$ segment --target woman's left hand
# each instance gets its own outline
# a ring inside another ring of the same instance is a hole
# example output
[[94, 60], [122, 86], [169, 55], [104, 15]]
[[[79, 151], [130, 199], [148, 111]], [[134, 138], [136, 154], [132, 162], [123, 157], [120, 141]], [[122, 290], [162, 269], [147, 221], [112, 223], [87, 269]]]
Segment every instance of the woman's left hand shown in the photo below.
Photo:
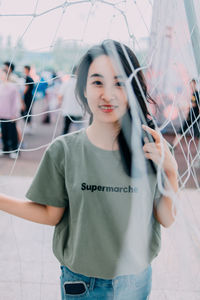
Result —
[[[161, 163], [161, 156], [163, 155], [164, 159], [163, 160], [162, 167], [167, 176], [176, 175], [177, 175], [178, 168], [177, 163], [175, 159], [171, 153], [169, 149], [166, 141], [158, 132], [151, 128], [145, 125], [142, 125], [143, 130], [144, 130], [150, 134], [154, 138], [155, 142], [152, 142], [154, 143], [148, 141], [148, 138], [145, 138], [145, 144], [143, 147], [144, 153], [146, 158], [151, 160], [158, 165]], [[163, 151], [164, 153], [161, 152]]]

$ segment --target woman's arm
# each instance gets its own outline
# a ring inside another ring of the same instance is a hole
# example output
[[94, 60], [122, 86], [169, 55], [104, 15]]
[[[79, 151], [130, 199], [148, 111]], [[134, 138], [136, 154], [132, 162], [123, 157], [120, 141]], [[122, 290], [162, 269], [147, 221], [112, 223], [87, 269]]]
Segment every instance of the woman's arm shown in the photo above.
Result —
[[1, 210], [8, 213], [28, 220], [34, 222], [42, 224], [51, 225], [53, 226], [59, 223], [63, 215], [65, 208], [56, 207], [45, 205], [38, 204], [34, 202], [30, 201], [26, 201], [18, 199], [2, 194], [0, 194], [0, 210]]
[[[162, 168], [166, 176], [165, 181], [165, 190], [170, 192], [175, 195], [178, 191], [178, 168], [177, 163], [170, 151], [165, 140], [162, 137], [162, 141], [160, 135], [156, 131], [152, 129], [147, 126], [143, 125], [142, 128], [152, 135], [156, 143], [146, 143], [143, 148], [146, 158], [151, 159], [157, 165], [161, 163], [161, 157], [163, 156], [164, 158], [162, 162]], [[158, 222], [165, 227], [169, 227], [174, 221], [174, 216], [175, 210], [173, 210], [173, 197], [163, 196], [160, 200], [158, 204], [154, 208], [154, 215]], [[162, 146], [161, 143], [162, 142]]]
[[[174, 221], [174, 217], [173, 212], [176, 213], [175, 207], [174, 209], [173, 206], [173, 202], [172, 198], [164, 196], [160, 199], [160, 200], [157, 206], [158, 207], [154, 207], [154, 215], [158, 222], [165, 227], [169, 227]], [[166, 182], [165, 186], [165, 190], [173, 190], [174, 194], [178, 192], [178, 185], [177, 174], [172, 174], [168, 176], [166, 174], [168, 181], [168, 185]]]

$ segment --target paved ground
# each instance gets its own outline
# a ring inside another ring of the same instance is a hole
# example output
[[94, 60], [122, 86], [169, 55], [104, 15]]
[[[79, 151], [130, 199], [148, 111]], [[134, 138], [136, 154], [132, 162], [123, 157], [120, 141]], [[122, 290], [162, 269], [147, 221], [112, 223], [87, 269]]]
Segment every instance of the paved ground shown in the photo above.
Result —
[[[1, 242], [0, 251], [0, 300], [60, 300], [59, 287], [59, 266], [51, 251], [52, 228], [49, 226], [39, 225], [7, 215], [6, 213], [0, 212], [0, 238]], [[153, 264], [153, 288], [151, 296], [151, 300], [200, 300], [200, 212], [199, 193], [194, 189], [185, 189], [181, 192], [180, 199], [180, 212], [176, 222], [170, 229], [163, 230], [162, 235], [162, 250], [160, 254]], [[35, 172], [39, 161], [42, 155], [44, 148], [34, 151], [22, 152], [15, 165], [13, 161], [7, 158], [0, 159], [0, 190], [18, 197], [23, 198]], [[61, 130], [61, 119], [58, 123], [58, 127], [56, 133], [54, 132], [56, 119], [55, 115], [52, 124], [41, 124], [41, 118], [34, 119], [35, 126], [35, 135], [30, 136], [26, 135], [24, 140], [26, 148], [25, 150], [38, 147], [51, 141], [54, 135], [58, 135]], [[175, 152], [179, 165], [180, 171], [184, 173], [185, 163], [179, 146]], [[195, 176], [191, 176], [186, 186], [191, 188], [195, 186]], [[39, 102], [34, 109], [37, 113], [40, 109]], [[196, 176], [198, 183], [200, 178], [197, 170]], [[195, 156], [195, 147], [192, 146], [192, 151]], [[173, 139], [169, 135], [168, 140]]]
[[[52, 231], [52, 227], [32, 223], [0, 212], [0, 238], [1, 242], [0, 253], [0, 300], [60, 300], [59, 274], [59, 265], [52, 253], [51, 249]], [[194, 190], [185, 190], [180, 197], [181, 201], [181, 210], [176, 222], [170, 229], [164, 229], [162, 233], [162, 249], [158, 257], [153, 264], [153, 287], [150, 300], [200, 300], [200, 253], [199, 249], [200, 241], [199, 231], [200, 227], [200, 213], [199, 194]], [[32, 178], [28, 177], [6, 177], [1, 177], [2, 190], [6, 193], [19, 197], [23, 197], [30, 183]]]

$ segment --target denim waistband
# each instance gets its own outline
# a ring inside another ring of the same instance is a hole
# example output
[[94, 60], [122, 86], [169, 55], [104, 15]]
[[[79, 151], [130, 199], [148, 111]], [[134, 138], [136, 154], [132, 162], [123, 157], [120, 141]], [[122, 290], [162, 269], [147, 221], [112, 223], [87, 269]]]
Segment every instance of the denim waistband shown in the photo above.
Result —
[[62, 271], [67, 274], [68, 273], [72, 279], [79, 281], [84, 281], [89, 289], [93, 289], [95, 286], [104, 287], [111, 287], [115, 285], [122, 284], [133, 284], [138, 277], [142, 277], [146, 275], [144, 274], [151, 272], [151, 265], [149, 265], [146, 269], [141, 272], [137, 274], [125, 275], [118, 276], [112, 279], [104, 279], [100, 278], [90, 277], [77, 273], [75, 273], [65, 266], [61, 266]]

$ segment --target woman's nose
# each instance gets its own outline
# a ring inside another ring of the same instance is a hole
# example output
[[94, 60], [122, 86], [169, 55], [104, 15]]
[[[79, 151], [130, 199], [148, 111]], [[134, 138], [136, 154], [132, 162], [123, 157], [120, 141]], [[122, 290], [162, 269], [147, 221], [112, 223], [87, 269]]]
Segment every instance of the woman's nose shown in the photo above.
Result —
[[113, 100], [115, 98], [113, 89], [111, 88], [104, 88], [103, 92], [102, 93], [101, 98], [105, 101], [109, 102]]

